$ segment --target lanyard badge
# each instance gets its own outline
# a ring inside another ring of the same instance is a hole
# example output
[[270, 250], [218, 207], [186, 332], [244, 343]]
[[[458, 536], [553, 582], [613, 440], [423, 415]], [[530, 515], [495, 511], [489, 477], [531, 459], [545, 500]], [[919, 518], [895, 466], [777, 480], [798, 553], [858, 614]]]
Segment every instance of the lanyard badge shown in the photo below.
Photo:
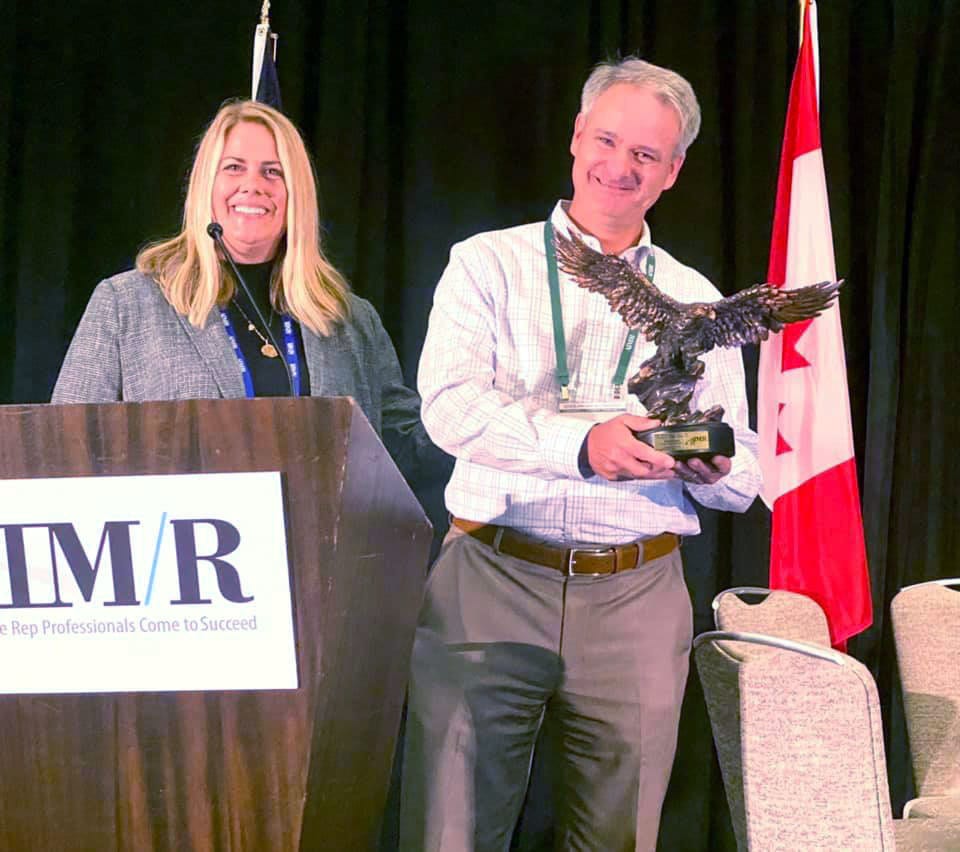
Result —
[[[606, 415], [626, 412], [626, 373], [637, 339], [638, 331], [632, 328], [628, 332], [612, 382], [610, 398], [606, 400], [582, 400], [577, 398], [576, 389], [571, 388], [564, 335], [558, 269], [553, 238], [553, 227], [548, 218], [544, 227], [544, 237], [551, 302], [554, 341], [557, 365], [556, 374], [560, 389], [559, 411], [583, 419], [597, 421], [608, 418], [593, 415]], [[652, 282], [655, 272], [655, 261], [652, 249], [646, 254], [646, 275]]]

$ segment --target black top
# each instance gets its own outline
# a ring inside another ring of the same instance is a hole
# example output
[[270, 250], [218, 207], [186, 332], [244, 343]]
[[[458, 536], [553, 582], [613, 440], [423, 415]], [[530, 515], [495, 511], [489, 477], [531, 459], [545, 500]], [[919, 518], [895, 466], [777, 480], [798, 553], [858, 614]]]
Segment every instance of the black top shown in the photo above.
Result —
[[[234, 298], [228, 305], [228, 315], [235, 330], [238, 344], [244, 356], [252, 380], [255, 397], [290, 396], [290, 389], [282, 354], [284, 344], [283, 337], [282, 319], [270, 306], [269, 287], [273, 261], [259, 264], [237, 264], [237, 268], [255, 299], [262, 315], [268, 320], [279, 355], [271, 358], [262, 354], [263, 339], [247, 327], [252, 323], [269, 342], [270, 337], [241, 286], [237, 286]], [[310, 385], [300, 325], [295, 320], [293, 325], [300, 367], [300, 396], [310, 396]]]

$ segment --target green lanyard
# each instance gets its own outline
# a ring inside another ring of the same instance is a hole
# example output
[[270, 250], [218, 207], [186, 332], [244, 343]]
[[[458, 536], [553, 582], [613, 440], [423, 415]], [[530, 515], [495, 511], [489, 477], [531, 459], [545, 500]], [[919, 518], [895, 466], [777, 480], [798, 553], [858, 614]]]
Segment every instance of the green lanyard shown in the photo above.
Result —
[[[569, 401], [569, 375], [563, 326], [558, 269], [554, 244], [552, 223], [547, 219], [544, 228], [544, 238], [551, 302], [554, 341], [557, 365], [556, 376], [561, 389], [561, 399]], [[618, 400], [638, 334], [637, 329], [629, 329], [613, 380], [614, 398]], [[652, 281], [655, 273], [655, 258], [651, 247], [646, 256], [646, 277]]]

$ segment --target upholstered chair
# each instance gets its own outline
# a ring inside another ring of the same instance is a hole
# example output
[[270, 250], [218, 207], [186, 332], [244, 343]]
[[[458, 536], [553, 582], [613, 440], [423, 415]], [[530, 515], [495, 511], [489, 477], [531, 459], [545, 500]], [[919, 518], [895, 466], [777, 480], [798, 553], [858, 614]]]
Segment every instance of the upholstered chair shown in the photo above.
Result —
[[694, 644], [696, 665], [702, 682], [739, 849], [766, 852], [778, 850], [843, 850], [847, 852], [881, 852], [885, 850], [960, 849], [960, 819], [894, 820], [891, 811], [877, 690], [870, 672], [854, 658], [825, 647], [755, 634], [718, 631], [699, 635]]
[[917, 797], [904, 807], [904, 817], [960, 816], [960, 578], [911, 585], [901, 590], [891, 602], [891, 613]]
[[[746, 586], [732, 588], [719, 593], [713, 600], [714, 622], [718, 630], [756, 633], [831, 647], [828, 622], [825, 613], [818, 603], [808, 596], [790, 591]], [[755, 597], [761, 599], [757, 601], [747, 600]]]

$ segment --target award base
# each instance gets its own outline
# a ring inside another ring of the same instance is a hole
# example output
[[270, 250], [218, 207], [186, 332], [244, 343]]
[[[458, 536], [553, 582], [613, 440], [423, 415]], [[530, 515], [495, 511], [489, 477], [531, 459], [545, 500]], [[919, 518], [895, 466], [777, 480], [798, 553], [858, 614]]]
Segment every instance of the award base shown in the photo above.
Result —
[[657, 450], [668, 454], [676, 459], [683, 460], [694, 457], [707, 458], [717, 455], [732, 457], [735, 453], [735, 447], [733, 431], [729, 425], [720, 421], [707, 421], [700, 423], [686, 424], [658, 427], [640, 432], [634, 432], [635, 437]]

